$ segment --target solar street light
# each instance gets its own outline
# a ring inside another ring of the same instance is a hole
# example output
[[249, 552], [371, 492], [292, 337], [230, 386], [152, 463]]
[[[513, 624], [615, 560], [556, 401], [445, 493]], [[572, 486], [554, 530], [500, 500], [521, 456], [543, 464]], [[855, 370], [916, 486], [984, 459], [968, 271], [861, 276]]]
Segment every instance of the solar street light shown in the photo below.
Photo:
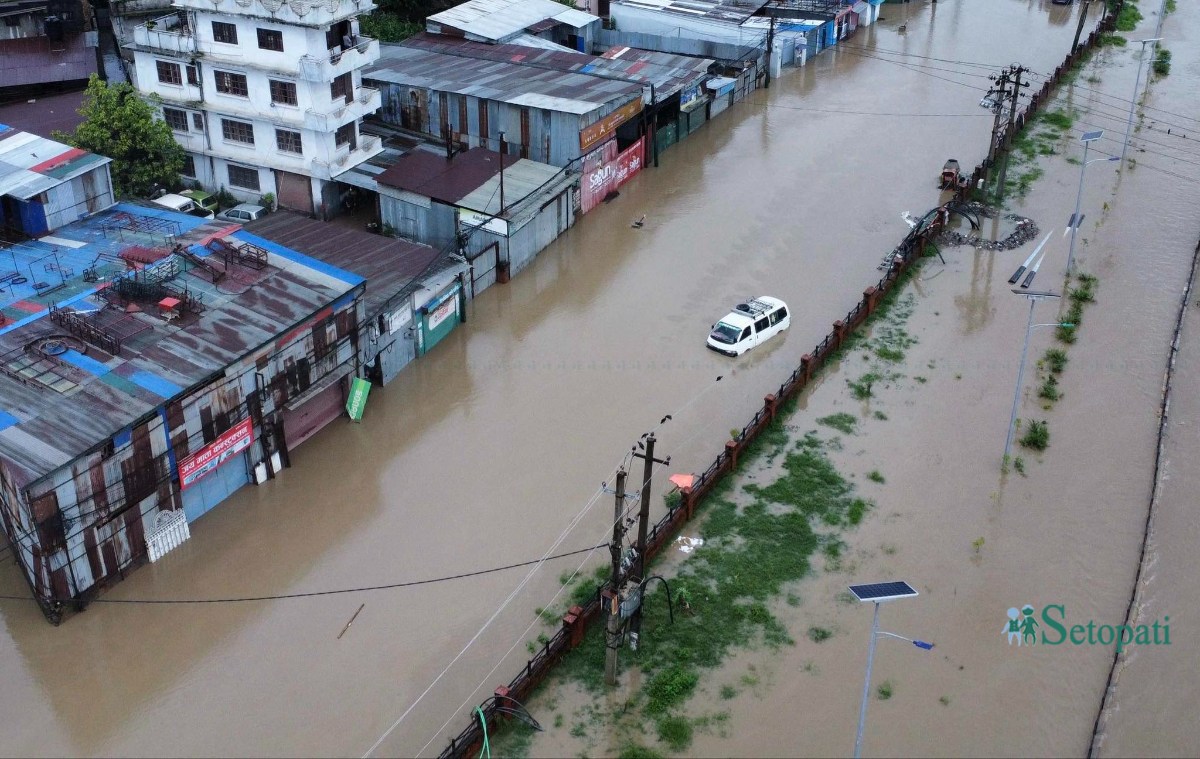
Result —
[[893, 637], [913, 643], [916, 647], [926, 650], [932, 649], [934, 644], [927, 642], [908, 638], [878, 629], [879, 609], [881, 603], [918, 596], [918, 592], [905, 581], [892, 581], [886, 582], [848, 586], [850, 591], [861, 603], [869, 602], [874, 604], [874, 612], [858, 726], [856, 736], [854, 757], [860, 759], [870, 688], [871, 676], [876, 643], [879, 636]]

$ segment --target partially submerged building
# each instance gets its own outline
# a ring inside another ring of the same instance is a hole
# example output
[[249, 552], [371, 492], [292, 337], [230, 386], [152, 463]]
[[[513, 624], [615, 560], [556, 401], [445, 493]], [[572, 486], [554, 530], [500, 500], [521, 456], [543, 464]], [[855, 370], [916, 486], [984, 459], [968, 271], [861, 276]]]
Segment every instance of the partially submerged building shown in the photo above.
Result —
[[92, 74], [97, 72], [97, 49], [99, 40], [91, 4], [82, 0], [0, 0], [0, 100], [21, 99], [83, 88]]
[[341, 413], [348, 376], [358, 373], [363, 312], [364, 278], [283, 247], [224, 222], [209, 222], [165, 210], [124, 203], [56, 230], [54, 237], [8, 245], [0, 254], [55, 286], [41, 289], [32, 281], [8, 280], [2, 306], [7, 321], [0, 334], [0, 521], [36, 600], [53, 621], [70, 605], [82, 606], [97, 590], [164, 548], [155, 540], [204, 514], [245, 484], [267, 480], [288, 463], [288, 452]]

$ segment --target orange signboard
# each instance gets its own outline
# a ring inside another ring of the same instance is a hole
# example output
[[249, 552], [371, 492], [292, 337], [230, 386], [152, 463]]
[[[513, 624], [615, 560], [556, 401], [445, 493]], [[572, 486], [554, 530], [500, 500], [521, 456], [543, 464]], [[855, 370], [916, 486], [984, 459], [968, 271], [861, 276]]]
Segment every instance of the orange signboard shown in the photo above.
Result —
[[638, 98], [606, 116], [599, 121], [583, 129], [580, 133], [580, 145], [582, 150], [586, 150], [611, 136], [620, 125], [637, 115], [643, 108], [642, 100]]

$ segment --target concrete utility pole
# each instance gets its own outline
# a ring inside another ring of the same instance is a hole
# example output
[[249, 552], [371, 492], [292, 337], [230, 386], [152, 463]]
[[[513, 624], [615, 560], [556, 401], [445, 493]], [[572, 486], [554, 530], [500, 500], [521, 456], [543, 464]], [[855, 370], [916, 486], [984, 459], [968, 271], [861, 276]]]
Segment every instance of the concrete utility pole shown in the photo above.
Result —
[[1071, 51], [1073, 53], [1077, 50], [1081, 33], [1087, 18], [1091, 0], [1083, 0], [1083, 3]]
[[624, 533], [625, 485], [627, 474], [623, 468], [617, 472], [613, 533], [610, 548], [612, 563], [610, 586], [613, 595], [606, 624], [606, 643], [605, 682], [611, 687], [617, 684], [618, 651], [620, 646], [620, 631], [622, 622], [620, 614], [621, 554]]
[[[636, 582], [640, 585], [645, 579], [645, 559], [653, 467], [655, 463], [669, 464], [670, 459], [660, 460], [654, 458], [655, 436], [652, 432], [645, 437], [645, 454], [633, 453], [635, 457], [642, 458], [645, 462], [641, 495], [637, 552]], [[630, 621], [630, 644], [632, 649], [637, 649], [642, 617], [642, 609], [639, 598], [639, 604]]]
[[504, 162], [506, 150], [505, 134], [504, 130], [499, 132], [500, 146], [500, 162], [499, 185], [500, 209], [499, 216], [503, 216], [505, 208], [504, 191]]
[[766, 75], [764, 89], [769, 88], [771, 81], [771, 71], [773, 60], [773, 48], [775, 24], [775, 16], [771, 15], [769, 19], [769, 27], [766, 44], [767, 60]]
[[990, 150], [990, 157], [997, 158], [1001, 143], [1000, 133], [1004, 105], [1008, 97], [1008, 85], [1009, 69], [1003, 69], [997, 77], [992, 80], [996, 82], [996, 88], [990, 91], [989, 95], [994, 93], [997, 98], [994, 102], [993, 109], [995, 115], [992, 133], [992, 140]]
[[1009, 68], [1013, 79], [1009, 112], [1008, 126], [1004, 136], [1005, 150], [997, 185], [997, 196], [999, 197], [1003, 195], [1008, 164], [1011, 151], [1011, 143], [1015, 129], [1015, 124], [1021, 87], [1028, 86], [1028, 82], [1021, 82], [1021, 75], [1027, 71], [1020, 64]]

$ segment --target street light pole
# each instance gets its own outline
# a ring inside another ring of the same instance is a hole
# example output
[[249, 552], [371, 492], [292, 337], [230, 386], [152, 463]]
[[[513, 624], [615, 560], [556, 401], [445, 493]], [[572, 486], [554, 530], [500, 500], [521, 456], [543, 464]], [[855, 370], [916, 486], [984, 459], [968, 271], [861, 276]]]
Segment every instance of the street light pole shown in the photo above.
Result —
[[924, 650], [933, 649], [933, 644], [879, 630], [879, 607], [882, 602], [918, 596], [918, 592], [907, 583], [902, 581], [887, 582], [848, 586], [850, 591], [860, 602], [872, 602], [875, 606], [867, 660], [854, 752], [855, 759], [860, 759], [870, 692], [871, 678], [877, 639], [883, 635], [907, 641]]
[[855, 759], [860, 759], [867, 712], [873, 663], [878, 635], [879, 605], [877, 601], [874, 605], [873, 623], [870, 637], [866, 670], [860, 707], [860, 713], [856, 735], [854, 755]]
[[1084, 145], [1084, 151], [1074, 214], [1071, 220], [1071, 237], [1066, 271], [1069, 277], [1072, 271], [1073, 261], [1077, 232], [1081, 222], [1080, 213], [1081, 199], [1087, 164], [1102, 161], [1120, 161], [1119, 157], [1108, 157], [1101, 159], [1093, 159], [1090, 163], [1087, 159], [1088, 148], [1091, 142], [1100, 139], [1103, 135], [1103, 129], [1091, 132], [1084, 133], [1081, 138]]
[[1137, 93], [1140, 86], [1140, 76], [1145, 50], [1146, 44], [1159, 41], [1163, 38], [1156, 37], [1143, 40], [1140, 41], [1141, 46], [1141, 56], [1137, 63], [1137, 74], [1135, 78], [1135, 84], [1131, 101], [1126, 133], [1121, 155], [1121, 160], [1124, 161], [1131, 133], [1135, 110]]
[[1034, 308], [1037, 301], [1046, 298], [1059, 298], [1058, 294], [1047, 292], [1034, 292], [1015, 290], [1013, 292], [1029, 298], [1030, 303], [1029, 314], [1017, 379], [1006, 439], [1003, 461], [1007, 462], [1010, 454], [1015, 427], [1023, 378], [1031, 332], [1034, 327], [1047, 326], [1060, 326], [1062, 323], [1037, 324], [1033, 323]]

